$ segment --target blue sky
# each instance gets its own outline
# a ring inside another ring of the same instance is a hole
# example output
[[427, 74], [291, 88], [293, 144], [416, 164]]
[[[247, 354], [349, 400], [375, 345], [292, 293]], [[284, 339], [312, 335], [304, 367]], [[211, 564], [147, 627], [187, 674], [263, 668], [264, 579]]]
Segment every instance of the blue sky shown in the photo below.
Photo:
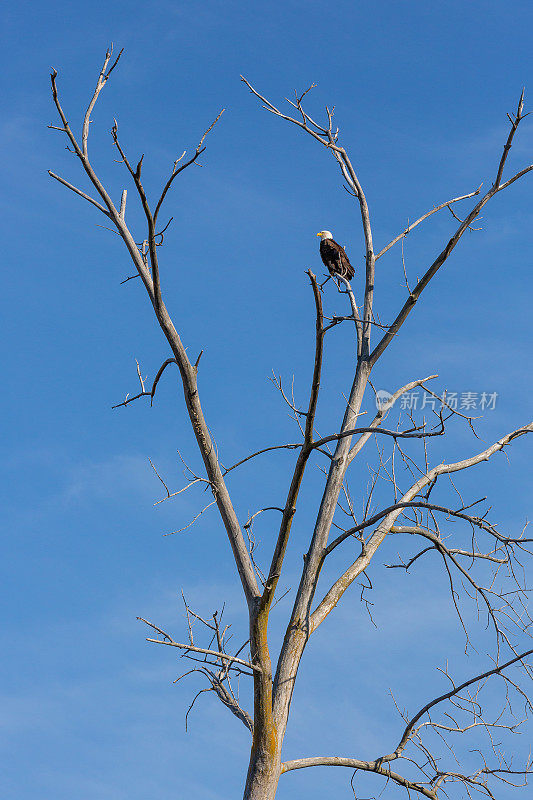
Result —
[[[168, 796], [228, 800], [239, 796], [247, 759], [247, 731], [214, 698], [202, 696], [184, 734], [184, 714], [200, 683], [193, 677], [173, 686], [180, 669], [174, 653], [146, 644], [136, 614], [155, 620], [181, 638], [185, 629], [178, 594], [182, 588], [198, 611], [208, 614], [225, 602], [238, 639], [246, 620], [226, 541], [211, 510], [186, 534], [162, 537], [192, 520], [203, 498], [202, 492], [153, 508], [162, 494], [148, 456], [175, 489], [183, 482], [176, 448], [199, 467], [175, 375], [165, 374], [155, 404], [110, 409], [136, 387], [135, 359], [151, 377], [168, 354], [138, 282], [119, 283], [132, 270], [116, 236], [100, 228], [98, 212], [48, 178], [47, 168], [84, 187], [79, 170], [58, 134], [45, 127], [56, 122], [49, 92], [49, 68], [57, 68], [63, 103], [72, 126], [78, 125], [109, 41], [126, 50], [93, 115], [91, 146], [94, 162], [117, 201], [128, 177], [114, 159], [109, 132], [114, 116], [131, 160], [145, 151], [145, 181], [152, 196], [182, 149], [191, 149], [222, 106], [227, 110], [211, 136], [201, 169], [188, 169], [165, 205], [174, 220], [161, 259], [168, 306], [192, 354], [203, 348], [201, 388], [206, 414], [226, 464], [252, 450], [297, 436], [268, 378], [275, 369], [305, 398], [312, 363], [313, 309], [305, 269], [321, 272], [315, 231], [330, 228], [357, 264], [362, 250], [356, 210], [341, 188], [335, 165], [314, 141], [264, 112], [239, 81], [240, 72], [275, 102], [316, 82], [309, 106], [319, 115], [325, 104], [335, 105], [337, 122], [368, 196], [378, 248], [433, 205], [492, 181], [507, 131], [506, 112], [514, 110], [522, 85], [530, 86], [532, 6], [525, 2], [306, 2], [90, 2], [81, 7], [52, 0], [3, 7], [2, 212], [4, 223], [3, 419], [2, 690], [1, 702], [2, 798], [165, 800]], [[435, 667], [448, 658], [462, 678], [486, 663], [487, 641], [480, 632], [479, 653], [467, 657], [440, 570], [430, 562], [407, 577], [375, 565], [372, 628], [354, 590], [315, 638], [302, 669], [285, 751], [288, 758], [327, 752], [372, 759], [395, 743], [401, 725], [388, 691], [412, 710], [443, 688]], [[498, 392], [497, 406], [478, 423], [483, 440], [495, 439], [530, 419], [531, 178], [493, 199], [483, 214], [482, 231], [467, 234], [374, 375], [377, 388], [394, 389], [411, 379], [438, 372], [438, 390]], [[469, 497], [489, 494], [501, 526], [517, 532], [527, 518], [527, 442], [522, 438], [509, 453], [461, 482]], [[294, 458], [279, 454], [244, 469], [231, 485], [239, 515], [281, 502]], [[337, 329], [328, 341], [320, 426], [332, 432], [349, 380], [350, 340]], [[351, 796], [348, 771], [318, 770], [287, 774], [280, 783], [279, 800]], [[409, 275], [418, 276], [453, 230], [454, 220], [442, 211], [406, 240], [405, 255]], [[321, 473], [313, 470], [304, 489], [284, 586], [294, 586], [317, 500]], [[382, 262], [377, 281], [378, 309], [386, 320], [403, 300], [401, 254], [396, 248]], [[434, 459], [458, 459], [482, 448], [460, 425], [434, 449]], [[531, 162], [533, 127], [526, 119], [509, 159], [509, 174]], [[255, 529], [268, 561], [274, 531], [266, 518]], [[360, 501], [369, 478], [364, 463], [354, 471], [352, 489]], [[288, 607], [284, 600], [272, 625], [275, 643]], [[365, 798], [383, 788], [376, 780], [359, 784]], [[127, 217], [141, 230], [131, 190]], [[329, 308], [339, 312], [342, 304], [328, 288]], [[531, 730], [514, 747], [527, 752]]]

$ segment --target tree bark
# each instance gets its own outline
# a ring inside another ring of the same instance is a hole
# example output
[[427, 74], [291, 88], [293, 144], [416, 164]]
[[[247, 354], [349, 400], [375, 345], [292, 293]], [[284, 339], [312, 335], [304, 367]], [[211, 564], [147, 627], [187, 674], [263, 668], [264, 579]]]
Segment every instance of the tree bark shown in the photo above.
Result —
[[281, 760], [279, 752], [273, 756], [267, 755], [252, 751], [243, 799], [244, 800], [274, 800], [281, 771]]
[[256, 611], [252, 617], [250, 627], [250, 648], [253, 665], [260, 668], [254, 675], [254, 731], [249, 766], [244, 793], [244, 800], [274, 800], [281, 769], [281, 740], [274, 722], [272, 706], [272, 670], [268, 644], [268, 619], [269, 609], [263, 607], [258, 602]]

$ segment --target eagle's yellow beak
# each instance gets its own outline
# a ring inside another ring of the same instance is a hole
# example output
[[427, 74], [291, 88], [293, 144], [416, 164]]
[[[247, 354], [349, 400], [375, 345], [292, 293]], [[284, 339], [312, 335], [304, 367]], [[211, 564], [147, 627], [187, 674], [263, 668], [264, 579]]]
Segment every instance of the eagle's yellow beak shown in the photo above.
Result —
[[317, 236], [321, 236], [321, 233], [323, 232], [319, 232], [315, 235]]

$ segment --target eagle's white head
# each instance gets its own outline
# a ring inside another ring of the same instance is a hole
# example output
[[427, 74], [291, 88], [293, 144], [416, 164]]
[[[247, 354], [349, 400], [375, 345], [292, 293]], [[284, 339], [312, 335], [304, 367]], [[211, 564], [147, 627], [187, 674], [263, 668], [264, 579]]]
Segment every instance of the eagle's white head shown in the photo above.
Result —
[[325, 230], [317, 233], [317, 236], [321, 236], [321, 240], [328, 239], [333, 239], [333, 237], [330, 231]]

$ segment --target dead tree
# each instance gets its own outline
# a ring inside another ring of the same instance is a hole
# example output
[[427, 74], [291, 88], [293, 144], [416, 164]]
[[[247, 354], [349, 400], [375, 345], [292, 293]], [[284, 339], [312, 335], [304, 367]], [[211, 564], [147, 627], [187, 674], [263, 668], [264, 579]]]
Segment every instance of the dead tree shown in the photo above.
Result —
[[[474, 419], [460, 413], [444, 396], [430, 421], [385, 427], [385, 420], [400, 397], [416, 388], [436, 397], [429, 384], [434, 376], [410, 379], [378, 405], [374, 418], [362, 425], [358, 423], [373, 368], [397, 336], [425, 290], [489, 201], [532, 170], [531, 164], [510, 177], [503, 177], [508, 154], [524, 114], [524, 93], [509, 118], [509, 131], [491, 185], [436, 205], [378, 251], [374, 246], [370, 213], [361, 183], [328, 108], [324, 122], [316, 122], [302, 105], [309, 90], [289, 101], [291, 110], [285, 114], [241, 78], [265, 109], [315, 139], [335, 161], [359, 214], [365, 250], [363, 278], [357, 289], [341, 278], [337, 287], [348, 301], [345, 316], [327, 315], [322, 302], [328, 295], [312, 272], [308, 271], [316, 315], [315, 352], [307, 406], [301, 409], [277, 378], [277, 386], [299, 426], [298, 441], [267, 446], [227, 468], [213, 442], [202, 408], [198, 380], [200, 356], [192, 363], [164, 301], [160, 277], [159, 250], [166, 228], [159, 225], [160, 210], [173, 183], [206, 149], [206, 138], [222, 115], [220, 111], [190, 156], [177, 158], [155, 204], [147, 198], [142, 179], [143, 156], [134, 164], [121, 145], [116, 120], [111, 131], [118, 158], [129, 174], [146, 218], [146, 230], [141, 237], [133, 235], [126, 221], [126, 190], [116, 206], [87, 153], [89, 130], [94, 104], [120, 59], [108, 51], [84, 117], [80, 138], [72, 131], [58, 95], [56, 70], [51, 75], [52, 96], [61, 122], [53, 128], [63, 133], [96, 193], [96, 199], [50, 171], [52, 177], [99, 209], [122, 238], [152, 305], [158, 323], [171, 350], [149, 387], [138, 368], [140, 391], [117, 405], [126, 405], [144, 396], [152, 402], [165, 368], [175, 364], [179, 370], [187, 412], [205, 468], [203, 475], [191, 474], [186, 488], [199, 483], [211, 492], [227, 536], [249, 613], [249, 640], [237, 649], [228, 648], [227, 628], [218, 612], [206, 619], [185, 604], [188, 623], [186, 642], [179, 642], [153, 623], [143, 620], [152, 630], [148, 640], [178, 649], [194, 662], [191, 670], [206, 678], [205, 691], [214, 691], [225, 706], [251, 731], [252, 740], [244, 794], [245, 800], [273, 800], [282, 773], [319, 765], [348, 767], [356, 779], [361, 772], [373, 773], [379, 789], [403, 787], [409, 795], [437, 799], [477, 792], [494, 799], [494, 784], [524, 785], [531, 770], [530, 763], [515, 765], [491, 735], [497, 728], [512, 733], [521, 722], [512, 716], [511, 693], [517, 693], [528, 712], [531, 703], [515, 674], [531, 680], [530, 658], [533, 648], [524, 647], [530, 625], [523, 562], [530, 554], [526, 532], [502, 533], [475, 501], [450, 504], [436, 497], [445, 477], [485, 462], [533, 429], [533, 422], [505, 434], [489, 446], [480, 446], [455, 463], [432, 463], [429, 448], [432, 437], [444, 436], [451, 419], [474, 428]], [[494, 652], [482, 673], [459, 680], [446, 670], [444, 692], [404, 719], [397, 738], [372, 759], [367, 754], [325, 755], [282, 762], [282, 749], [298, 668], [309, 639], [360, 576], [369, 578], [373, 559], [382, 544], [393, 537], [400, 543], [400, 562], [389, 565], [406, 569], [429, 553], [437, 553], [449, 581], [451, 598], [468, 641], [468, 626], [461, 613], [461, 594], [473, 597], [494, 631]], [[458, 222], [455, 232], [412, 286], [405, 275], [405, 297], [393, 321], [382, 325], [373, 306], [376, 263], [425, 219], [448, 208]], [[299, 581], [280, 652], [274, 662], [269, 647], [268, 622], [282, 571], [306, 468], [315, 457], [326, 463], [323, 491], [314, 526], [308, 538]], [[245, 522], [239, 520], [225, 477], [244, 463], [279, 449], [298, 451], [285, 500], [279, 506], [260, 509]], [[354, 369], [341, 420], [333, 434], [318, 436], [316, 426], [325, 335], [340, 323], [354, 336]], [[442, 740], [480, 728], [487, 734], [487, 752], [480, 751], [476, 770], [463, 772], [452, 760], [439, 757], [429, 734], [437, 734]], [[379, 459], [367, 504], [359, 513], [346, 486], [347, 472], [369, 441], [380, 442]], [[263, 573], [257, 563], [250, 531], [256, 516], [274, 510], [281, 518], [270, 563]], [[506, 691], [505, 707], [495, 718], [485, 715], [481, 694], [484, 685], [494, 679], [502, 681]], [[329, 555], [345, 546], [351, 564], [327, 587], [318, 584], [322, 568]], [[234, 679], [244, 675], [253, 682], [253, 713], [241, 707]], [[389, 499], [379, 511], [371, 510], [371, 500], [378, 478], [387, 480]], [[451, 520], [461, 521], [469, 532], [466, 546], [461, 535], [446, 536], [442, 529]], [[404, 464], [412, 477], [406, 486], [394, 464]], [[198, 642], [192, 632], [199, 623], [209, 637]], [[460, 217], [455, 211], [457, 202], [474, 203]], [[414, 445], [421, 446], [421, 462], [412, 455]], [[407, 541], [420, 544], [410, 556]], [[184, 492], [167, 490], [168, 497]], [[337, 514], [348, 520], [340, 526]]]

